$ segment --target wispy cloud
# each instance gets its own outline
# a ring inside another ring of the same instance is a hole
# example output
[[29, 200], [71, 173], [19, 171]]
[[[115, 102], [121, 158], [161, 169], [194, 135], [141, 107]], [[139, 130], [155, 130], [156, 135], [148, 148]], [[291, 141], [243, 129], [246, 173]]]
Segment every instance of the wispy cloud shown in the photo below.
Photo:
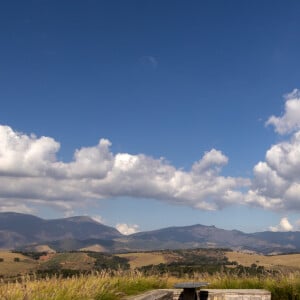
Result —
[[147, 68], [145, 69], [149, 69], [156, 70], [158, 67], [158, 62], [157, 58], [156, 58], [153, 56], [142, 56], [139, 60], [142, 67]]
[[92, 219], [97, 222], [103, 224], [105, 223], [105, 221], [102, 216], [98, 215], [94, 215], [90, 217], [92, 218]]

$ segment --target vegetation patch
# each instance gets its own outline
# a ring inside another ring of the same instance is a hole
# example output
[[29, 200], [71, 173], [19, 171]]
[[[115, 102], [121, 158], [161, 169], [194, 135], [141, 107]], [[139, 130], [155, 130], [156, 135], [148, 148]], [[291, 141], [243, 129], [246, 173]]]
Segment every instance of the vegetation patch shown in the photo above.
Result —
[[55, 269], [59, 270], [64, 269], [76, 270], [89, 271], [93, 269], [94, 267], [95, 259], [85, 253], [77, 252], [71, 252], [67, 253], [58, 253], [54, 254], [40, 266], [43, 270], [48, 269]]
[[94, 263], [94, 269], [99, 270], [126, 270], [130, 268], [129, 261], [126, 257], [121, 257], [113, 255], [97, 253], [98, 252], [88, 252], [87, 255], [95, 260]]

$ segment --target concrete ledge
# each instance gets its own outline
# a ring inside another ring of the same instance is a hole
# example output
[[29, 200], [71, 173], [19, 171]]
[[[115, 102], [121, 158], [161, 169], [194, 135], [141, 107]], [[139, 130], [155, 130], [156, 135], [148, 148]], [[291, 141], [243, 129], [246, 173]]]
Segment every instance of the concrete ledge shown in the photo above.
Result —
[[[271, 300], [271, 292], [261, 289], [201, 289], [198, 295], [200, 300]], [[156, 290], [147, 292], [141, 295], [128, 297], [124, 299], [128, 300], [182, 300], [183, 298], [182, 290], [178, 289], [162, 289], [160, 290]]]
[[150, 291], [138, 296], [132, 296], [125, 299], [127, 300], [173, 300], [173, 292], [169, 290], [153, 290], [155, 291]]
[[200, 299], [203, 300], [271, 300], [271, 292], [261, 289], [201, 289], [200, 294]]

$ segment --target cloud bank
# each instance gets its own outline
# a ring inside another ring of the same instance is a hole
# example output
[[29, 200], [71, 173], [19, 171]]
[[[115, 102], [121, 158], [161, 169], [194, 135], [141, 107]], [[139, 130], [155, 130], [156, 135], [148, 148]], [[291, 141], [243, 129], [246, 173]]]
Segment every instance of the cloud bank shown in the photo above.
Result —
[[300, 94], [298, 90], [294, 90], [287, 98], [285, 105], [285, 113], [280, 117], [273, 116], [267, 121], [267, 125], [273, 125], [277, 133], [284, 134], [292, 134], [288, 139], [270, 147], [265, 156], [265, 161], [262, 161], [255, 165], [254, 170], [254, 177], [251, 188], [246, 196], [246, 203], [250, 203], [261, 206], [265, 208], [276, 210], [293, 210], [300, 211], [300, 98]]
[[68, 163], [57, 160], [57, 154], [61, 145], [51, 137], [38, 137], [17, 132], [8, 126], [0, 126], [0, 205], [7, 210], [23, 206], [23, 210], [30, 211], [31, 207], [39, 205], [49, 205], [70, 212], [76, 206], [83, 205], [87, 201], [126, 196], [140, 198], [151, 198], [175, 204], [192, 206], [199, 209], [212, 210], [240, 201], [242, 195], [239, 189], [249, 185], [249, 179], [226, 177], [220, 175], [223, 166], [227, 164], [228, 158], [220, 151], [213, 149], [205, 154], [199, 161], [195, 162], [188, 172], [175, 167], [162, 158], [157, 159], [141, 154], [134, 155], [126, 153], [112, 153], [110, 149], [111, 143], [106, 139], [101, 139], [97, 145], [92, 147], [84, 147], [75, 151], [73, 160]]
[[[273, 145], [267, 150], [264, 161], [258, 162], [253, 169], [253, 179], [241, 178], [220, 175], [223, 167], [228, 163], [228, 158], [220, 150], [212, 149], [207, 152], [187, 170], [177, 168], [162, 158], [154, 158], [143, 154], [113, 153], [111, 149], [111, 142], [106, 139], [100, 139], [97, 145], [90, 147], [85, 147], [75, 150], [73, 160], [67, 163], [56, 159], [61, 144], [51, 137], [38, 137], [32, 134], [19, 133], [8, 126], [0, 126], [0, 211], [6, 211], [33, 212], [33, 208], [46, 205], [63, 211], [68, 215], [72, 214], [73, 209], [101, 199], [110, 199], [120, 197], [127, 197], [155, 199], [178, 205], [184, 205], [203, 210], [216, 210], [231, 204], [242, 204], [253, 205], [277, 211], [300, 211], [300, 93], [297, 89], [286, 97], [285, 110], [281, 117], [271, 116], [265, 124], [273, 126], [276, 132], [282, 135], [287, 134], [287, 139]], [[287, 228], [287, 222], [283, 222], [278, 228]]]

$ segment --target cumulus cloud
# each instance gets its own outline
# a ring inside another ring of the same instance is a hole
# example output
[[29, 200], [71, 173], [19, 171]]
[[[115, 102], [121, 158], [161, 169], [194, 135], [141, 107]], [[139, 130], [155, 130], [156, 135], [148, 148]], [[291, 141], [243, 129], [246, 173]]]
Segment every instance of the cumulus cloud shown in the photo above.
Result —
[[211, 172], [214, 174], [218, 174], [220, 171], [222, 166], [227, 164], [228, 163], [228, 159], [222, 152], [215, 150], [217, 149], [213, 149], [210, 151], [205, 153], [202, 159], [199, 161], [193, 164], [192, 169], [193, 172], [198, 173]]
[[187, 171], [175, 167], [162, 158], [157, 159], [141, 154], [134, 155], [127, 153], [112, 153], [110, 149], [111, 143], [106, 139], [101, 139], [97, 145], [92, 147], [83, 147], [75, 151], [74, 158], [70, 163], [57, 160], [57, 154], [61, 145], [51, 137], [39, 137], [18, 132], [7, 126], [0, 126], [0, 207], [7, 207], [10, 202], [15, 204], [24, 205], [30, 209], [38, 205], [50, 205], [62, 210], [71, 212], [75, 205], [83, 205], [88, 201], [106, 198], [110, 198], [127, 196], [141, 198], [151, 198], [171, 203], [191, 206], [200, 209], [211, 210], [216, 209], [232, 203], [240, 202], [242, 197], [240, 189], [249, 185], [249, 179], [220, 176], [222, 166], [228, 163], [228, 158], [220, 151], [213, 149], [205, 153], [201, 159], [193, 164], [191, 170]]
[[294, 90], [287, 98], [285, 108], [285, 112], [283, 116], [278, 118], [273, 116], [269, 119], [268, 124], [273, 124], [276, 131], [282, 134], [285, 133], [295, 132], [288, 139], [270, 147], [265, 156], [265, 161], [259, 162], [254, 168], [254, 178], [252, 182], [252, 186], [246, 196], [246, 202], [258, 205], [267, 208], [278, 210], [300, 210], [300, 122], [300, 102], [298, 90]]
[[300, 129], [300, 92], [298, 89], [294, 89], [292, 93], [286, 95], [285, 110], [284, 114], [281, 117], [271, 116], [266, 123], [266, 125], [272, 125], [275, 127], [275, 131], [280, 134], [287, 134]]
[[276, 226], [270, 226], [269, 229], [274, 232], [283, 231], [291, 231], [293, 230], [293, 226], [289, 221], [287, 217], [283, 217], [280, 221], [280, 223]]
[[133, 234], [137, 232], [138, 232], [138, 230], [139, 226], [135, 224], [133, 225], [128, 225], [125, 223], [121, 223], [116, 225], [116, 229], [121, 233], [125, 235], [128, 235]]
[[[36, 207], [46, 205], [57, 209], [69, 216], [74, 211], [74, 207], [79, 207], [100, 199], [122, 197], [149, 198], [167, 202], [172, 204], [185, 205], [204, 210], [216, 210], [230, 204], [240, 203], [254, 205], [274, 210], [300, 210], [300, 104], [299, 91], [295, 90], [290, 94], [286, 96], [285, 110], [281, 117], [271, 116], [266, 123], [275, 127], [275, 131], [281, 134], [292, 133], [286, 140], [273, 145], [267, 150], [264, 161], [258, 162], [254, 167], [252, 180], [221, 175], [222, 168], [228, 163], [228, 157], [215, 148], [205, 152], [202, 158], [195, 162], [189, 171], [177, 168], [162, 158], [157, 159], [143, 154], [112, 153], [110, 140], [100, 139], [96, 145], [91, 147], [85, 147], [75, 150], [73, 160], [67, 163], [57, 159], [57, 154], [60, 148], [60, 143], [53, 138], [44, 136], [40, 137], [15, 131], [10, 126], [0, 126], [0, 210], [10, 210], [33, 213]], [[240, 192], [247, 188], [247, 192]]]
[[32, 177], [37, 176], [44, 176], [51, 171], [53, 164], [55, 164], [55, 155], [61, 146], [54, 139], [47, 137], [36, 138], [34, 135], [27, 135], [13, 131], [13, 129], [7, 126], [0, 126], [0, 176], [28, 176]]

